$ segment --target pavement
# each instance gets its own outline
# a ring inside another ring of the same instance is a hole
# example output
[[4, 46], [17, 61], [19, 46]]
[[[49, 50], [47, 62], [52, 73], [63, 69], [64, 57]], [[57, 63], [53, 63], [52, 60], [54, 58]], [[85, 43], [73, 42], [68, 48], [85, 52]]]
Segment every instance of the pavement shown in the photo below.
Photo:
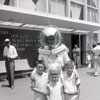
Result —
[[82, 68], [78, 69], [79, 74], [81, 79], [81, 87], [80, 100], [100, 100], [100, 71], [98, 70], [99, 75], [96, 77], [94, 75], [93, 73], [92, 75], [93, 69], [90, 69], [86, 67], [87, 68]]
[[[18, 77], [20, 78], [15, 78], [15, 85], [14, 89], [9, 88], [8, 85], [8, 81], [6, 80], [0, 80], [0, 100], [33, 100], [33, 97], [32, 92], [29, 86], [30, 86], [30, 77]], [[90, 69], [86, 67], [82, 67], [84, 68], [79, 68], [78, 71], [79, 74], [81, 79], [81, 87], [80, 100], [100, 100], [100, 76], [96, 77], [91, 73], [91, 69]]]

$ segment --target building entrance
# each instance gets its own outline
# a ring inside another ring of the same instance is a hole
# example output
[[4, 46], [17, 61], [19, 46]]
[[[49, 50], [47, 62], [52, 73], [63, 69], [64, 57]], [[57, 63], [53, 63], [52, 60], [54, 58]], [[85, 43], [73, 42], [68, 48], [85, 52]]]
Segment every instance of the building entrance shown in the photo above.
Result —
[[86, 62], [86, 35], [82, 35], [78, 34], [76, 35], [72, 34], [71, 39], [72, 37], [72, 49], [73, 49], [75, 44], [77, 44], [80, 49], [81, 53], [80, 51], [81, 63], [81, 64], [85, 64]]

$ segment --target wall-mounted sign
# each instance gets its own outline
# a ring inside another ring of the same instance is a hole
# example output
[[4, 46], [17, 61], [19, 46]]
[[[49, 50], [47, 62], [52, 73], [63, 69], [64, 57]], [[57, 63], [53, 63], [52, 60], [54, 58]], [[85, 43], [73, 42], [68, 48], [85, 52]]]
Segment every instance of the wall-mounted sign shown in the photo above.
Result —
[[0, 60], [3, 60], [2, 53], [3, 55], [4, 42], [5, 38], [9, 38], [10, 39], [12, 44], [16, 47], [17, 51], [18, 51], [19, 59], [23, 59], [27, 58], [29, 62], [29, 65], [32, 67], [34, 67], [35, 63], [36, 59], [37, 61], [38, 56], [39, 40], [39, 33], [41, 32], [37, 31], [22, 30], [10, 29], [0, 29], [0, 49], [1, 47], [0, 52]]

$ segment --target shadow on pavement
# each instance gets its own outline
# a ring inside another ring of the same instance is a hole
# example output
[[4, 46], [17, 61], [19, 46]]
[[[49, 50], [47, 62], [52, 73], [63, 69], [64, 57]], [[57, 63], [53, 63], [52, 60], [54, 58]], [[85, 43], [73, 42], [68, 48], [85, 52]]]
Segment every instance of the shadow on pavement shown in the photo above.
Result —
[[95, 76], [93, 72], [88, 72], [86, 73], [90, 76]]
[[95, 75], [94, 72], [88, 72], [86, 73], [90, 76], [94, 76], [95, 77], [100, 76], [100, 73], [97, 74], [99, 75]]
[[9, 85], [3, 84], [0, 86], [5, 88], [10, 86]]

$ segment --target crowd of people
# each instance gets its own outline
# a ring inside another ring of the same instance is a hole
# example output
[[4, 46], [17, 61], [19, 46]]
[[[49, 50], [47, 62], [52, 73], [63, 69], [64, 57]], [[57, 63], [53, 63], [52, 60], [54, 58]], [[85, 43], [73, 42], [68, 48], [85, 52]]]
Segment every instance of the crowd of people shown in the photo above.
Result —
[[49, 26], [49, 27], [44, 28], [40, 35], [40, 40], [41, 46], [38, 51], [39, 52], [38, 61], [36, 62], [36, 66], [31, 75], [31, 88], [33, 92], [34, 96], [34, 100], [79, 100], [80, 90], [80, 78], [76, 69], [76, 64], [70, 59], [68, 55], [68, 51], [65, 45], [61, 43], [61, 35], [57, 28], [53, 26]]
[[[73, 52], [73, 60], [71, 60], [68, 54], [68, 49], [61, 41], [62, 38], [60, 33], [57, 28], [58, 27], [52, 26], [48, 26], [44, 28], [40, 34], [40, 40], [41, 46], [38, 50], [39, 55], [38, 56], [38, 60], [36, 61], [36, 65], [34, 69], [31, 74], [31, 86], [30, 86], [32, 90], [34, 95], [34, 99], [32, 100], [79, 100], [80, 90], [80, 78], [78, 73], [76, 69], [80, 67], [80, 50], [76, 44], [75, 47], [72, 52]], [[5, 39], [5, 42], [6, 46], [4, 47], [3, 56], [5, 60], [5, 65], [7, 73], [8, 76], [7, 76], [9, 84], [9, 85], [13, 90], [14, 86], [14, 78], [15, 64], [14, 60], [18, 57], [18, 54], [16, 48], [12, 45], [11, 44], [10, 39]]]
[[[39, 55], [38, 56], [38, 60], [36, 61], [36, 65], [30, 76], [31, 80], [31, 86], [30, 86], [33, 92], [34, 98], [33, 100], [79, 100], [80, 94], [80, 85], [81, 83], [79, 75], [77, 71], [77, 69], [81, 66], [80, 55], [80, 49], [76, 43], [72, 51], [73, 58], [71, 60], [68, 54], [69, 50], [62, 42], [61, 40], [62, 38], [60, 33], [57, 28], [58, 27], [52, 26], [48, 26], [44, 28], [40, 34], [40, 42], [41, 46], [38, 50]], [[10, 39], [5, 39], [5, 42], [6, 46], [4, 47], [3, 56], [5, 60], [5, 65], [8, 77], [7, 75], [7, 77], [9, 84], [9, 85], [13, 90], [14, 86], [14, 78], [15, 64], [14, 60], [18, 57], [18, 54], [16, 48], [12, 45], [11, 44]], [[98, 76], [98, 68], [100, 68], [100, 43], [97, 43], [95, 46], [94, 44], [92, 49], [87, 51], [87, 55], [88, 67], [94, 70], [93, 71], [94, 76]]]
[[[68, 54], [69, 50], [62, 42], [61, 40], [62, 38], [60, 33], [57, 28], [58, 27], [52, 26], [48, 26], [44, 28], [40, 34], [40, 42], [41, 46], [38, 50], [39, 55], [38, 56], [38, 60], [36, 61], [36, 65], [30, 76], [31, 80], [31, 86], [30, 86], [33, 92], [34, 96], [33, 95], [34, 99], [32, 100], [79, 100], [80, 92], [80, 85], [81, 83], [79, 75], [77, 71], [77, 69], [81, 66], [80, 55], [80, 49], [76, 43], [72, 51], [73, 56], [73, 60], [71, 59], [70, 58]], [[7, 73], [8, 76], [7, 76], [9, 84], [9, 85], [13, 90], [14, 86], [14, 78], [15, 64], [14, 60], [18, 57], [18, 54], [16, 48], [12, 45], [10, 43], [10, 39], [5, 39], [5, 42], [6, 46], [4, 47], [3, 56], [5, 60], [5, 65]], [[87, 55], [88, 65], [89, 68], [93, 69], [93, 74], [96, 76], [98, 76], [98, 68], [100, 68], [100, 43], [97, 43], [95, 46], [94, 44], [92, 49], [87, 51]]]
[[100, 43], [98, 43], [92, 46], [94, 47], [90, 50], [88, 50], [88, 56], [87, 54], [88, 63], [88, 67], [92, 69], [92, 74], [95, 74], [93, 75], [97, 77], [98, 75], [98, 71], [100, 68]]

